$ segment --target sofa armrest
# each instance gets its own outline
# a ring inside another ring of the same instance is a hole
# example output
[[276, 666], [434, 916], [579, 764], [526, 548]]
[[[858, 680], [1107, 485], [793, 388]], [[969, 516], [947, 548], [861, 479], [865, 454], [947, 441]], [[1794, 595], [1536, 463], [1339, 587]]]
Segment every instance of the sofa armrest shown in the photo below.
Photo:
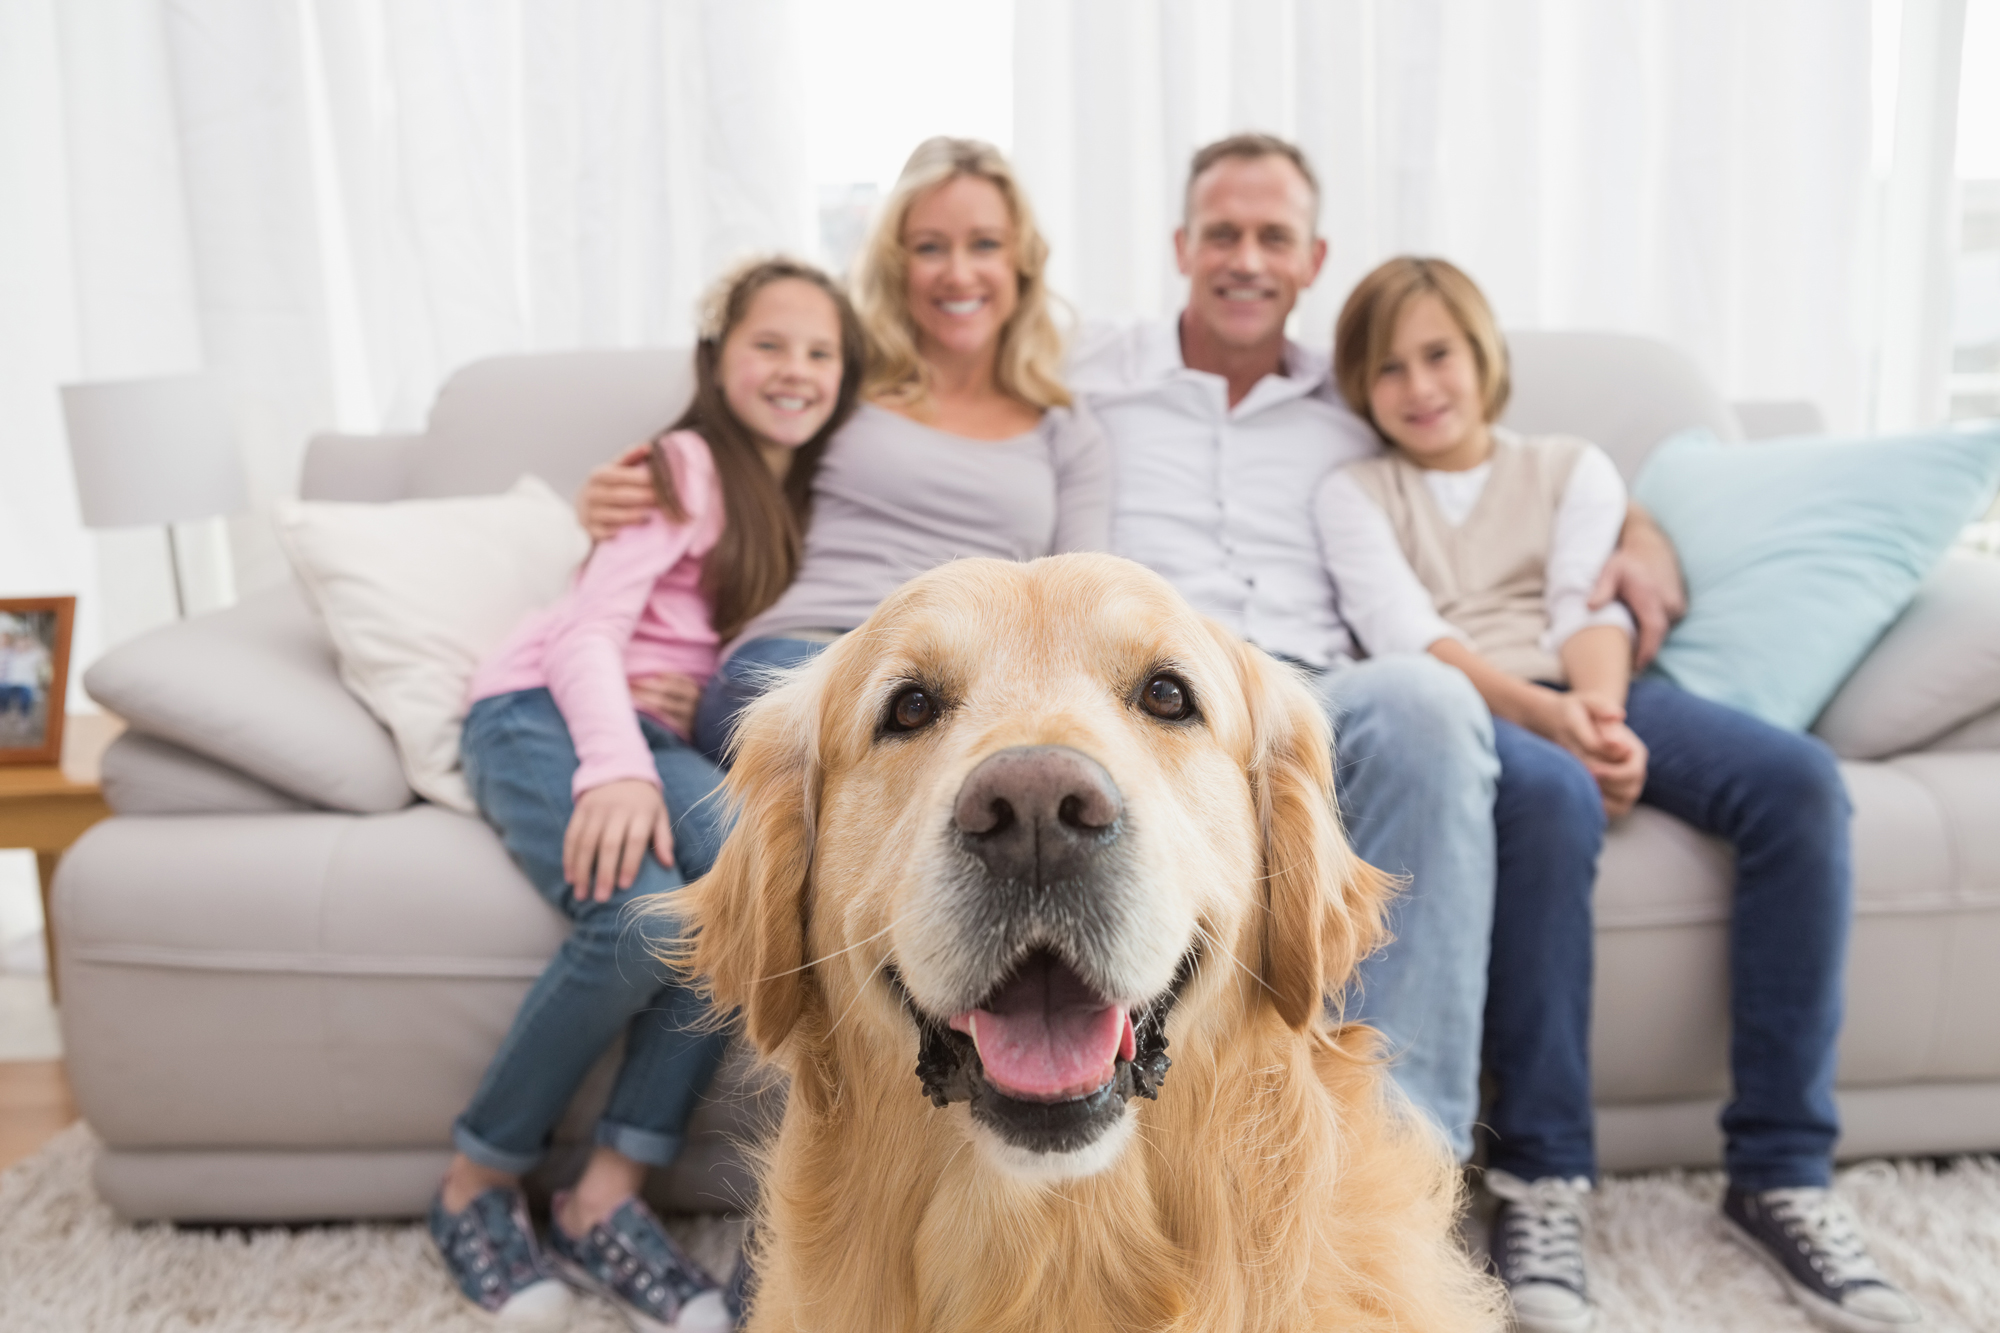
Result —
[[1876, 759], [1920, 749], [1964, 723], [2000, 706], [2000, 558], [1954, 551], [1939, 563], [1900, 618], [1888, 629], [1826, 707], [1811, 728], [1844, 759]]
[[412, 461], [426, 437], [420, 434], [346, 435], [318, 434], [309, 441], [302, 467], [300, 492], [303, 499], [360, 502], [384, 502], [404, 498], [407, 492]]
[[356, 813], [380, 813], [399, 809], [414, 800], [389, 732], [341, 683], [331, 642], [295, 584], [287, 583], [251, 594], [231, 608], [162, 627], [112, 649], [89, 668], [84, 679], [89, 693], [137, 729], [230, 768], [313, 806]]
[[100, 783], [106, 802], [119, 815], [259, 814], [310, 810], [309, 804], [231, 767], [154, 736], [127, 729], [113, 742], [102, 759]]

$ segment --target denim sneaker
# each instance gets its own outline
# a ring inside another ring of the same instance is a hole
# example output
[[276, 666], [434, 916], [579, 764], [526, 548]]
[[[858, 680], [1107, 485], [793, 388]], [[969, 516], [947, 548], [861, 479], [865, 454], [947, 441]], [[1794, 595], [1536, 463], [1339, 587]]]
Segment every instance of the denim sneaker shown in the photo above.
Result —
[[1490, 1169], [1485, 1174], [1486, 1187], [1499, 1201], [1489, 1245], [1492, 1267], [1506, 1288], [1513, 1327], [1521, 1333], [1585, 1333], [1594, 1326], [1597, 1310], [1588, 1298], [1582, 1242], [1585, 1199], [1591, 1188], [1588, 1178], [1545, 1177], [1529, 1182], [1502, 1170]]
[[570, 1292], [550, 1269], [536, 1240], [520, 1191], [495, 1186], [477, 1196], [458, 1214], [445, 1211], [442, 1191], [433, 1199], [428, 1220], [430, 1234], [450, 1275], [465, 1298], [494, 1316], [500, 1328], [523, 1333], [557, 1333], [567, 1325], [573, 1303]]
[[[636, 1333], [725, 1333], [734, 1326], [718, 1283], [674, 1242], [645, 1203], [635, 1197], [626, 1200], [582, 1239], [572, 1239], [559, 1224], [550, 1226], [550, 1249], [558, 1272], [573, 1285], [609, 1300]], [[567, 1195], [558, 1195], [553, 1212], [560, 1216]]]
[[1727, 1233], [1778, 1276], [1789, 1296], [1815, 1324], [1844, 1333], [1888, 1333], [1920, 1327], [1924, 1317], [1914, 1301], [1886, 1278], [1869, 1253], [1848, 1207], [1827, 1188], [1808, 1187], [1749, 1192], [1730, 1186], [1722, 1203]]

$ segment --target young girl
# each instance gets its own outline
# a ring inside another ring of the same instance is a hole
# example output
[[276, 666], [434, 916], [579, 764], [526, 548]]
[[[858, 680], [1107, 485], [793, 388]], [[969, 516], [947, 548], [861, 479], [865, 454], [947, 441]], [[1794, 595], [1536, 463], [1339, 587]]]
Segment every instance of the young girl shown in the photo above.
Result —
[[[657, 512], [596, 546], [565, 599], [533, 617], [475, 674], [461, 750], [475, 800], [536, 888], [573, 919], [573, 932], [527, 996], [474, 1098], [454, 1126], [456, 1153], [431, 1212], [430, 1229], [463, 1294], [513, 1327], [560, 1327], [571, 1298], [552, 1272], [615, 1301], [636, 1329], [727, 1327], [716, 1283], [678, 1249], [637, 1195], [647, 1169], [673, 1161], [694, 1102], [714, 1072], [727, 1038], [703, 1025], [701, 1002], [656, 962], [658, 916], [628, 911], [642, 899], [672, 891], [709, 870], [721, 838], [717, 769], [667, 722], [634, 709], [628, 678], [666, 671], [703, 679], [714, 670], [719, 644], [784, 590], [799, 562], [811, 477], [828, 440], [853, 409], [864, 363], [860, 328], [845, 298], [818, 270], [782, 259], [745, 267], [715, 287], [704, 309], [692, 406], [650, 450]], [[581, 1179], [554, 1201], [548, 1260], [537, 1245], [518, 1188], [587, 1071], [621, 1032], [626, 1051]]]
[[1495, 1088], [1486, 1182], [1499, 1201], [1491, 1252], [1521, 1330], [1577, 1333], [1594, 1323], [1581, 1261], [1582, 1201], [1596, 1175], [1587, 1045], [1592, 963], [1591, 893], [1606, 823], [1640, 800], [1733, 843], [1738, 864], [1730, 950], [1733, 1098], [1724, 1109], [1730, 1233], [1775, 1270], [1805, 1310], [1830, 1328], [1892, 1330], [1917, 1321], [1916, 1307], [1879, 1273], [1828, 1183], [1837, 1128], [1833, 1083], [1851, 889], [1847, 798], [1831, 754], [1818, 742], [1684, 693], [1661, 678], [1630, 680], [1631, 624], [1616, 604], [1593, 613], [1587, 601], [1627, 514], [1623, 485], [1608, 457], [1579, 439], [1522, 437], [1493, 424], [1507, 397], [1506, 351], [1484, 297], [1465, 275], [1444, 260], [1397, 258], [1362, 279], [1336, 323], [1335, 377], [1346, 400], [1394, 446], [1388, 454], [1330, 475], [1315, 500], [1323, 546], [1346, 619], [1371, 654], [1423, 650], [1465, 672], [1491, 707], [1502, 774], [1496, 806], [1499, 860], [1483, 1059]]

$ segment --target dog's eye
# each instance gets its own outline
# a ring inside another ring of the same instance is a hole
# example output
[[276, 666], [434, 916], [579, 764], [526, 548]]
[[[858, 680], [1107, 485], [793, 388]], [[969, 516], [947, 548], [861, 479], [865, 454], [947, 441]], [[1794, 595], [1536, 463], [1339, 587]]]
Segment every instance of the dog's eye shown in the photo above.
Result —
[[889, 729], [893, 731], [913, 731], [935, 721], [938, 711], [934, 698], [921, 686], [910, 686], [898, 693], [891, 701], [888, 719]]
[[1147, 680], [1140, 693], [1140, 703], [1150, 713], [1165, 720], [1183, 720], [1193, 713], [1191, 691], [1180, 679], [1170, 674], [1161, 673], [1153, 676]]

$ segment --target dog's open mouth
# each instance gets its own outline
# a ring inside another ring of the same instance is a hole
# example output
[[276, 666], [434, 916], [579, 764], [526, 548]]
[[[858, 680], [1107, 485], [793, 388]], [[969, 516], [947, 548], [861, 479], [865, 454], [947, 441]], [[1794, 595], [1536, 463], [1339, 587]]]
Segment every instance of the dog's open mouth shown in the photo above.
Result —
[[1064, 962], [1049, 950], [1037, 950], [980, 1007], [951, 1017], [948, 1027], [973, 1039], [986, 1080], [1003, 1094], [1020, 1100], [1049, 1103], [1064, 1101], [1097, 1091], [1113, 1079], [1117, 1059], [1131, 1060], [1136, 1051], [1135, 1026], [1130, 1011], [1102, 999]]
[[942, 1022], [917, 1008], [892, 966], [884, 972], [919, 1028], [920, 1046], [917, 1073], [925, 1094], [939, 1107], [966, 1100], [974, 1117], [1014, 1146], [1045, 1153], [1071, 1151], [1089, 1145], [1118, 1119], [1126, 1101], [1135, 1096], [1156, 1098], [1169, 1066], [1165, 1028], [1170, 1011], [1193, 973], [1196, 955], [1187, 954], [1167, 991], [1136, 1010], [1105, 1000], [1052, 950], [1033, 950], [979, 1005]]

